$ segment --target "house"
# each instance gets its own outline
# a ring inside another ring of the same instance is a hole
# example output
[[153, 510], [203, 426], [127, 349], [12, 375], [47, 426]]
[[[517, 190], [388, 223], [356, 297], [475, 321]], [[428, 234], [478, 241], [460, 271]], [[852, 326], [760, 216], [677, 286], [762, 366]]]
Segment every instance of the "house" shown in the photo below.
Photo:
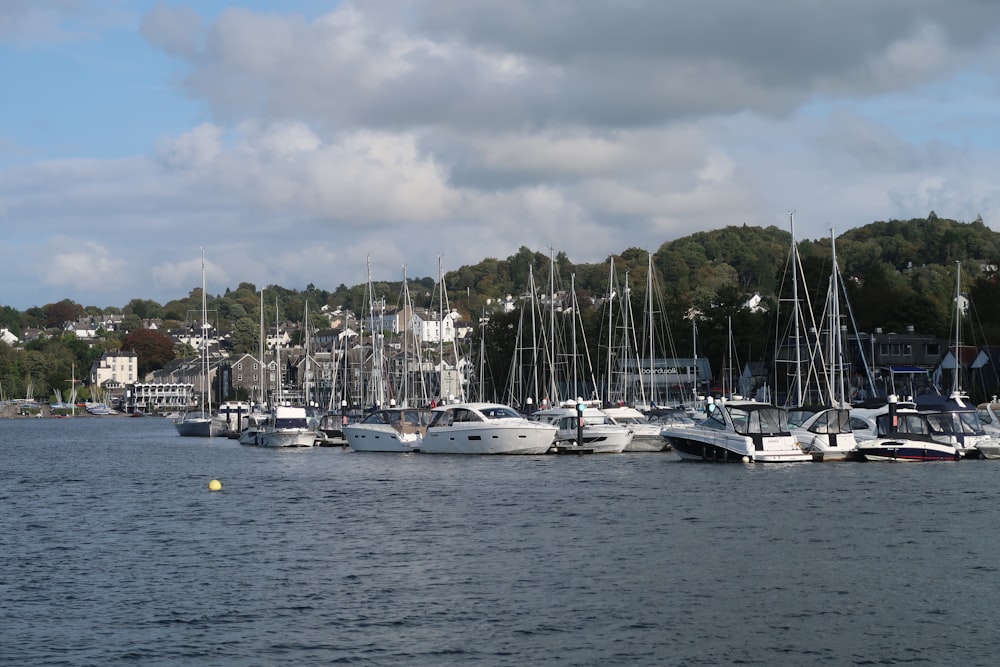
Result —
[[93, 363], [89, 375], [89, 385], [96, 387], [103, 387], [110, 382], [119, 386], [136, 383], [138, 379], [137, 356], [134, 351], [113, 351], [103, 353], [100, 359]]

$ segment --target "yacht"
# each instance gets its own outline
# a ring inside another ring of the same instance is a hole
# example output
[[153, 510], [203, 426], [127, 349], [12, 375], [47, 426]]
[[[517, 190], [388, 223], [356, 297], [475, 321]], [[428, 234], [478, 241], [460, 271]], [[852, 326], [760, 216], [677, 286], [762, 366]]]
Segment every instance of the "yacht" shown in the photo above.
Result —
[[432, 415], [430, 410], [421, 408], [388, 408], [374, 411], [360, 421], [343, 425], [342, 432], [347, 444], [357, 452], [413, 452], [420, 451], [424, 435]]
[[458, 403], [438, 407], [433, 410], [433, 418], [426, 430], [421, 448], [423, 453], [438, 454], [518, 454], [524, 455], [545, 454], [554, 445], [557, 430], [554, 425], [528, 420], [511, 407], [494, 403]]
[[174, 420], [174, 426], [180, 436], [199, 437], [212, 437], [225, 435], [227, 428], [225, 421], [216, 415], [200, 410], [186, 411], [179, 419]]
[[959, 449], [953, 442], [940, 442], [949, 439], [940, 426], [941, 420], [932, 419], [930, 414], [917, 411], [910, 403], [899, 407], [896, 396], [891, 395], [886, 406], [867, 418], [874, 422], [876, 434], [874, 438], [859, 439], [856, 451], [859, 459], [869, 461], [927, 461], [958, 460], [962, 457]]
[[823, 407], [811, 412], [797, 425], [790, 429], [803, 450], [810, 454], [815, 461], [843, 461], [855, 455], [858, 442], [852, 428], [850, 409], [846, 407]]
[[255, 440], [258, 446], [275, 448], [292, 447], [309, 447], [314, 446], [317, 438], [317, 432], [314, 425], [310, 424], [305, 408], [298, 406], [277, 406], [271, 414], [268, 420], [261, 429], [257, 431]]
[[[562, 447], [578, 447], [597, 453], [621, 453], [630, 445], [635, 433], [629, 428], [618, 423], [595, 405], [583, 404], [582, 417], [577, 403], [567, 402], [562, 405], [539, 410], [531, 415], [531, 420], [557, 426], [555, 445]], [[582, 418], [582, 438], [580, 438], [579, 422]]]
[[751, 462], [764, 463], [813, 461], [812, 455], [804, 451], [790, 431], [785, 410], [769, 404], [750, 401], [716, 402], [710, 397], [706, 406], [705, 418], [693, 426], [665, 428], [662, 433], [682, 460], [725, 462]]
[[668, 446], [665, 440], [661, 435], [661, 426], [650, 421], [648, 417], [636, 408], [625, 405], [620, 405], [603, 408], [604, 413], [611, 417], [616, 423], [625, 426], [633, 431], [633, 438], [623, 451], [630, 452], [662, 452]]
[[954, 392], [946, 399], [926, 396], [918, 397], [916, 404], [917, 409], [927, 414], [932, 426], [932, 435], [936, 441], [955, 446], [963, 458], [979, 459], [986, 458], [1000, 458], [1000, 434], [987, 429], [981, 418], [981, 413], [968, 402], [968, 397], [960, 392]]

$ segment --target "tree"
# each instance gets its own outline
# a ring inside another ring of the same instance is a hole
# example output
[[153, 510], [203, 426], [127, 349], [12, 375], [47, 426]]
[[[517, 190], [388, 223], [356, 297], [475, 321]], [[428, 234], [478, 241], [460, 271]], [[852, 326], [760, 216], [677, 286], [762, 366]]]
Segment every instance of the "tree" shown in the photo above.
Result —
[[234, 325], [232, 333], [232, 339], [233, 351], [236, 353], [248, 353], [255, 354], [259, 349], [259, 325], [252, 319], [248, 317], [244, 317], [237, 320]]
[[171, 338], [157, 331], [148, 329], [138, 329], [130, 333], [123, 342], [123, 349], [134, 351], [137, 356], [137, 368], [139, 377], [143, 377], [153, 370], [161, 368], [167, 363], [175, 358], [173, 342]]

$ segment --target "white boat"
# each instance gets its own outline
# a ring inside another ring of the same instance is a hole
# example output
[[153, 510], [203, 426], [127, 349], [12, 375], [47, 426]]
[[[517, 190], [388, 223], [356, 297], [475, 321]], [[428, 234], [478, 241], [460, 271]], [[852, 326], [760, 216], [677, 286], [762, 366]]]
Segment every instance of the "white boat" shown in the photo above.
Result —
[[895, 396], [891, 395], [886, 406], [867, 418], [874, 421], [876, 433], [874, 438], [859, 439], [857, 448], [858, 458], [867, 461], [929, 461], [958, 460], [962, 457], [959, 450], [954, 443], [939, 441], [948, 439], [946, 434], [940, 429], [937, 421], [929, 419], [932, 415], [920, 412], [907, 405], [900, 407]]
[[581, 439], [579, 425], [580, 413], [575, 404], [566, 404], [541, 410], [531, 414], [531, 419], [556, 426], [556, 446], [578, 447], [597, 453], [621, 453], [628, 447], [633, 438], [633, 431], [627, 427], [619, 424], [597, 407], [592, 405], [585, 405], [582, 414], [583, 425]]
[[361, 452], [411, 452], [420, 451], [424, 433], [432, 417], [431, 410], [420, 408], [388, 408], [373, 412], [360, 421], [343, 425], [343, 435], [352, 449]]
[[931, 434], [935, 441], [955, 447], [963, 458], [979, 459], [986, 458], [1000, 458], [1000, 435], [986, 430], [976, 409], [968, 402], [968, 398], [960, 391], [956, 391], [946, 399], [924, 395], [916, 400], [916, 409], [927, 415], [931, 428]]
[[556, 438], [556, 429], [553, 425], [528, 420], [509, 406], [493, 403], [457, 403], [435, 408], [433, 418], [424, 435], [421, 451], [425, 453], [438, 454], [519, 454], [523, 455], [544, 454], [553, 446]]
[[715, 402], [710, 398], [706, 408], [706, 418], [692, 427], [668, 427], [661, 432], [682, 459], [699, 461], [772, 463], [812, 461], [812, 455], [804, 451], [789, 430], [786, 410], [772, 405], [748, 401], [742, 402]]
[[304, 407], [294, 406], [277, 406], [271, 414], [267, 422], [256, 434], [256, 442], [258, 446], [273, 448], [296, 447], [311, 447], [315, 445], [317, 434], [315, 427], [311, 425]]
[[630, 452], [657, 452], [664, 451], [667, 447], [667, 442], [661, 435], [661, 426], [650, 421], [647, 416], [637, 409], [630, 406], [613, 406], [603, 408], [603, 412], [612, 418], [617, 424], [622, 425], [632, 430], [633, 438], [623, 451]]
[[227, 430], [226, 424], [213, 413], [211, 399], [210, 380], [207, 335], [207, 298], [205, 276], [205, 253], [202, 247], [201, 271], [202, 275], [202, 308], [200, 350], [200, 390], [202, 394], [200, 400], [207, 400], [207, 407], [201, 403], [197, 410], [190, 410], [184, 413], [180, 419], [173, 421], [179, 436], [212, 437], [226, 434]]
[[817, 461], [832, 461], [845, 460], [856, 455], [857, 441], [851, 423], [850, 409], [843, 407], [823, 407], [811, 413], [798, 425], [790, 430], [804, 451], [808, 452]]
[[193, 410], [184, 413], [180, 418], [173, 421], [179, 436], [206, 437], [213, 437], [225, 434], [227, 429], [225, 421], [207, 412], [198, 410]]
[[218, 413], [219, 419], [224, 422], [226, 427], [225, 434], [231, 438], [237, 438], [247, 425], [249, 417], [252, 411], [250, 403], [243, 401], [226, 401], [219, 406]]
[[257, 436], [265, 427], [269, 418], [269, 414], [258, 412], [251, 412], [245, 419], [243, 428], [237, 436], [239, 443], [245, 445], [258, 445]]

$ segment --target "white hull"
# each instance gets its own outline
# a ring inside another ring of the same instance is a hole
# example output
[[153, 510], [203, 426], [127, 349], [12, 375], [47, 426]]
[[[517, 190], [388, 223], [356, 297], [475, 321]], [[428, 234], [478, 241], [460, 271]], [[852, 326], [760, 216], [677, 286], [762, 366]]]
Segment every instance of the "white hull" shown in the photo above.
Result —
[[389, 425], [349, 424], [342, 429], [348, 445], [357, 452], [393, 452], [397, 453], [419, 451], [421, 447], [422, 439], [419, 433], [399, 433]]
[[624, 452], [660, 452], [664, 450], [668, 443], [660, 434], [660, 427], [655, 425], [633, 425], [629, 426], [633, 431], [633, 437], [631, 441], [625, 448]]
[[478, 424], [456, 424], [427, 429], [420, 451], [431, 454], [528, 455], [546, 454], [553, 445], [555, 438], [555, 427], [527, 422], [521, 425], [506, 425], [500, 422], [486, 425]]
[[633, 440], [633, 433], [627, 430], [609, 429], [598, 426], [584, 425], [582, 443], [577, 443], [577, 431], [573, 429], [560, 429], [557, 435], [558, 445], [579, 445], [586, 449], [592, 450], [594, 454], [603, 453], [623, 453]]
[[317, 436], [316, 431], [309, 429], [280, 429], [282, 430], [264, 431], [259, 431], [256, 436], [256, 441], [259, 446], [264, 447], [278, 448], [285, 447], [314, 447]]

